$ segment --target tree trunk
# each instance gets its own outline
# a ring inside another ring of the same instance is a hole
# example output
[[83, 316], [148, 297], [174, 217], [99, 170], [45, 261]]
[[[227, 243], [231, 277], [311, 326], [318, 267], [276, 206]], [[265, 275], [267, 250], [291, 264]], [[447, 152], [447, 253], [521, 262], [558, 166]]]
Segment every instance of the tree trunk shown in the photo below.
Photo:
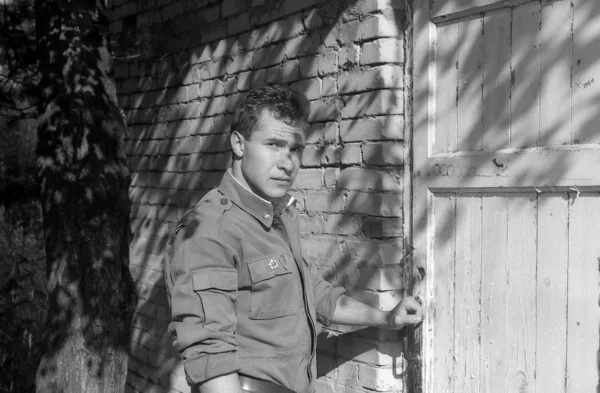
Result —
[[129, 177], [123, 148], [126, 126], [117, 105], [115, 86], [111, 72], [106, 7], [103, 0], [36, 0], [36, 13], [39, 65], [41, 74], [37, 161], [40, 178], [48, 272], [49, 307], [43, 340], [43, 355], [36, 377], [36, 392], [92, 393], [121, 392], [125, 387], [131, 318], [135, 303], [134, 287], [129, 271], [130, 206], [128, 196]]

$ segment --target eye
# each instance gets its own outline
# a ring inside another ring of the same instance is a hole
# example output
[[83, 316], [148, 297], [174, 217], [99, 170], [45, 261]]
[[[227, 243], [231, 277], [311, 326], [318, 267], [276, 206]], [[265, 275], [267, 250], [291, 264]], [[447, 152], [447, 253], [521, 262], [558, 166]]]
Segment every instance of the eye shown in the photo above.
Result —
[[304, 148], [304, 146], [295, 146], [291, 148], [291, 151], [294, 152], [299, 153], [303, 152]]

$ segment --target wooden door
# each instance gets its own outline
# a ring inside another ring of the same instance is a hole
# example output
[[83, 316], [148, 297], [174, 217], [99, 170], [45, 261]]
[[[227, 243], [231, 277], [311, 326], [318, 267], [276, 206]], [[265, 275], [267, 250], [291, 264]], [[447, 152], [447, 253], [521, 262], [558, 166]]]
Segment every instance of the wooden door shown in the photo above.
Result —
[[535, 393], [598, 393], [599, 387], [600, 306], [600, 0], [527, 0], [415, 0], [413, 4], [413, 225], [414, 265], [424, 279], [418, 287], [426, 299], [427, 317], [421, 328], [422, 382], [418, 388], [428, 393]]

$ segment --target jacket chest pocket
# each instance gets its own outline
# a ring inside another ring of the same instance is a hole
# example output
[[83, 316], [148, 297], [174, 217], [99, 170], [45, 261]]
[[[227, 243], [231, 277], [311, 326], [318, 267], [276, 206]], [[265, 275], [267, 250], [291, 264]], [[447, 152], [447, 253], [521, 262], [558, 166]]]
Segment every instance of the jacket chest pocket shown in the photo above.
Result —
[[249, 319], [270, 319], [292, 315], [298, 314], [298, 299], [295, 299], [295, 291], [300, 284], [295, 282], [296, 277], [292, 273], [290, 262], [295, 263], [288, 258], [283, 254], [274, 254], [248, 262], [248, 268], [250, 273], [251, 285], [251, 297], [249, 315]]

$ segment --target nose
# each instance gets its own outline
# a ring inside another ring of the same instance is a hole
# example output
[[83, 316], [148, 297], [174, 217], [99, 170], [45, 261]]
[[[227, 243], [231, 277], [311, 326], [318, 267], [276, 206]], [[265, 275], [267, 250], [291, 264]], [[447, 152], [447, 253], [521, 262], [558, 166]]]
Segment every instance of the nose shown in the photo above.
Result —
[[277, 163], [277, 168], [289, 174], [293, 171], [294, 164], [289, 150], [283, 150], [281, 153]]

